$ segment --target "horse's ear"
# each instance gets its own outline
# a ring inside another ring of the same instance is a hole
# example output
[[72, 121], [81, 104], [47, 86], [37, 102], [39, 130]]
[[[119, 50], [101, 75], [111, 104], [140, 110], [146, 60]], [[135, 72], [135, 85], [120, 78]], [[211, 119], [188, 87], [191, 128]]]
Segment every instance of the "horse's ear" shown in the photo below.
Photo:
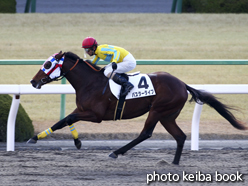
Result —
[[64, 52], [63, 54], [61, 50], [59, 53], [55, 55], [56, 59], [61, 59], [64, 54]]

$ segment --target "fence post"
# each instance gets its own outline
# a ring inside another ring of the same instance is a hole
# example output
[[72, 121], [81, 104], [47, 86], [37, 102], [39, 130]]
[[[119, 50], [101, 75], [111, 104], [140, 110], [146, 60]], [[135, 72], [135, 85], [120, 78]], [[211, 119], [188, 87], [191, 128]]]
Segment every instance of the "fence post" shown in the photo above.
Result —
[[191, 150], [195, 150], [198, 151], [199, 149], [199, 127], [200, 119], [202, 108], [203, 105], [201, 104], [195, 103], [195, 106], [193, 115], [192, 119], [191, 134]]
[[177, 9], [177, 13], [181, 13], [182, 11], [182, 1], [184, 0], [173, 0], [171, 11], [171, 13], [175, 13]]
[[176, 8], [177, 0], [173, 0], [171, 11], [171, 13], [175, 13]]
[[13, 95], [12, 102], [10, 109], [10, 111], [8, 116], [7, 127], [7, 151], [14, 151], [15, 149], [15, 126], [16, 118], [18, 111], [20, 100], [20, 95]]
[[36, 0], [32, 0], [31, 7], [31, 13], [35, 13], [36, 11]]
[[34, 13], [36, 12], [36, 0], [27, 0], [26, 2], [25, 9], [24, 13], [29, 13], [30, 6], [31, 4], [31, 12]]
[[25, 11], [23, 12], [28, 13], [29, 12], [30, 4], [31, 0], [27, 0], [26, 3], [25, 7]]
[[177, 13], [182, 13], [182, 1], [184, 0], [178, 0], [177, 7]]
[[[61, 94], [61, 98], [60, 113], [60, 120], [62, 120], [65, 116], [65, 110], [66, 104], [65, 106], [66, 102], [65, 104], [66, 96], [65, 94]], [[66, 78], [64, 78], [61, 80], [61, 84], [66, 84]]]

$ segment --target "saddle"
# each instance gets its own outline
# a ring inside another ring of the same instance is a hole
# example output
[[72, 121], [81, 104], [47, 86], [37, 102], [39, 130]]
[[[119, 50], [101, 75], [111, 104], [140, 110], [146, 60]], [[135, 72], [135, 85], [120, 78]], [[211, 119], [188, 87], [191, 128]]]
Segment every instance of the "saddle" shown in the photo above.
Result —
[[138, 72], [134, 72], [136, 73], [128, 74], [127, 73], [127, 77], [129, 80], [134, 86], [134, 88], [125, 96], [120, 96], [121, 91], [123, 91], [123, 87], [120, 86], [122, 85], [117, 84], [112, 80], [110, 79], [109, 85], [112, 93], [117, 99], [117, 102], [114, 116], [114, 120], [121, 119], [125, 106], [125, 101], [129, 99], [134, 99], [143, 97], [152, 96], [156, 95], [156, 93], [153, 85], [150, 78], [147, 74], [141, 74]]

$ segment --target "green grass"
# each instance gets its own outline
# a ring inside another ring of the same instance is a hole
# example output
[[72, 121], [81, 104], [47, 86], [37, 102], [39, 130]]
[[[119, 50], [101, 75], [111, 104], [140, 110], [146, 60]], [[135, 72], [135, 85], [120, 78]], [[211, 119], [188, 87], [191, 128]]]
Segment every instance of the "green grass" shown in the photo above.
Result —
[[[61, 51], [71, 51], [82, 57], [84, 52], [81, 47], [82, 40], [87, 36], [92, 36], [96, 38], [100, 44], [106, 43], [121, 46], [127, 49], [138, 59], [248, 59], [248, 14], [0, 14], [0, 59], [45, 59], [54, 53]], [[188, 84], [247, 84], [248, 74], [248, 65], [203, 66], [183, 65], [165, 65], [155, 66], [137, 66], [135, 70], [144, 73], [148, 73], [156, 71], [166, 71], [174, 75]], [[54, 121], [59, 119], [60, 95], [22, 95], [21, 102], [33, 121]], [[0, 84], [27, 84], [40, 68], [40, 66], [6, 66], [1, 66], [0, 80]], [[238, 116], [247, 121], [245, 117], [248, 112], [247, 104], [248, 100], [247, 95], [219, 95], [223, 100], [224, 103], [228, 103], [240, 107], [244, 114], [238, 114]], [[219, 115], [214, 111], [209, 108], [205, 107], [201, 119], [210, 120], [220, 120]], [[180, 117], [179, 120], [191, 120], [193, 112], [194, 104], [187, 104]], [[66, 115], [74, 110], [75, 106], [75, 95], [67, 95], [66, 100]], [[135, 120], [144, 120], [143, 116]]]
[[60, 51], [72, 51], [82, 56], [81, 42], [87, 36], [93, 36], [102, 44], [106, 43], [121, 46], [132, 52], [137, 59], [247, 59], [248, 55], [247, 51], [248, 45], [248, 14], [0, 14], [0, 22], [1, 26], [0, 33], [0, 59], [44, 59], [52, 53]]

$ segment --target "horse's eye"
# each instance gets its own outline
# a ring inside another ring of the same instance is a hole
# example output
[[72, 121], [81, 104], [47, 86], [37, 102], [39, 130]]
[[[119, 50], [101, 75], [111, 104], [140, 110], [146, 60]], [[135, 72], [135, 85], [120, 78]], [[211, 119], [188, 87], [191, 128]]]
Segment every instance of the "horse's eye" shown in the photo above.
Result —
[[46, 69], [49, 69], [52, 65], [53, 64], [49, 61], [47, 61], [44, 65], [45, 70]]

